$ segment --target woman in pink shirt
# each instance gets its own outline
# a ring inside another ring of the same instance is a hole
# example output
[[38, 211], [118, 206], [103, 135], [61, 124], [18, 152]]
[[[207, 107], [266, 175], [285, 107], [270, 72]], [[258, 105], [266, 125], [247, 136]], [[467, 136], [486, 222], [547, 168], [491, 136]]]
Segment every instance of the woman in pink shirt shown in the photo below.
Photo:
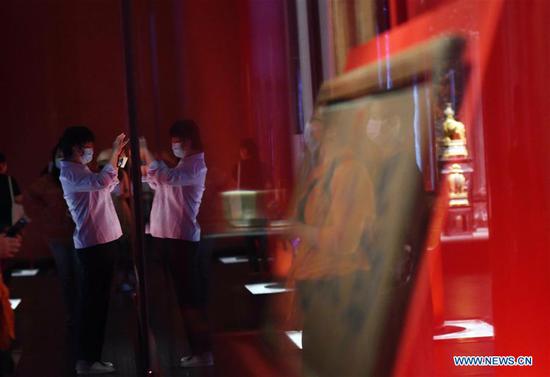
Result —
[[174, 168], [170, 168], [163, 162], [155, 159], [147, 149], [143, 148], [142, 153], [148, 165], [147, 180], [149, 184], [155, 191], [150, 218], [150, 234], [155, 238], [158, 249], [164, 253], [174, 282], [179, 305], [189, 339], [191, 354], [182, 358], [179, 364], [184, 367], [212, 366], [213, 362], [209, 333], [203, 329], [208, 329], [206, 310], [206, 298], [207, 274], [201, 261], [204, 256], [200, 249], [201, 230], [197, 217], [205, 188], [205, 182], [207, 170], [199, 129], [193, 120], [176, 121], [170, 129], [170, 134], [173, 154], [180, 160]]
[[93, 160], [94, 135], [87, 127], [71, 127], [66, 129], [60, 141], [59, 145], [64, 157], [60, 164], [60, 179], [68, 208], [75, 225], [73, 239], [79, 271], [79, 291], [76, 320], [77, 326], [77, 357], [76, 370], [77, 374], [94, 374], [113, 373], [115, 369], [112, 363], [101, 361], [101, 355], [104, 339], [113, 269], [113, 255], [117, 247], [116, 243], [123, 233], [111, 197], [111, 192], [118, 182], [117, 166], [118, 158], [127, 142], [124, 134], [119, 135], [113, 143], [113, 152], [109, 161], [98, 174], [93, 172], [86, 165]]

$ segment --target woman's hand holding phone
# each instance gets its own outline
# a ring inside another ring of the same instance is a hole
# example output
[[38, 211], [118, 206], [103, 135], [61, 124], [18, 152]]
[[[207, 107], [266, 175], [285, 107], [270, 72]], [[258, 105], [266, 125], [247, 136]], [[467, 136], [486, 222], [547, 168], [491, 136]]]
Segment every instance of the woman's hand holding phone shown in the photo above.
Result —
[[118, 165], [118, 160], [121, 153], [128, 142], [128, 139], [124, 133], [122, 133], [118, 135], [113, 143], [113, 151], [110, 162], [113, 167], [117, 167]]

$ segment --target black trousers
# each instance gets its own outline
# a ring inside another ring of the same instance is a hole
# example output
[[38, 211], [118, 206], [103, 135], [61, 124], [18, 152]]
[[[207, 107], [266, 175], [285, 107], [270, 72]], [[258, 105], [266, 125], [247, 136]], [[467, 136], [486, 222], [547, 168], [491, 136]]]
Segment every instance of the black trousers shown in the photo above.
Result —
[[73, 244], [72, 240], [50, 240], [48, 243], [49, 248], [52, 253], [62, 288], [66, 310], [66, 315], [67, 327], [71, 330], [73, 329], [77, 296], [77, 280], [76, 269], [77, 263]]
[[184, 328], [187, 334], [192, 354], [200, 354], [211, 351], [211, 342], [210, 329], [207, 309], [209, 282], [209, 258], [207, 250], [200, 248], [202, 243], [175, 239], [155, 239], [156, 247], [159, 252], [171, 277], [182, 317]]
[[77, 359], [91, 362], [100, 361], [104, 339], [113, 273], [114, 257], [117, 246], [117, 241], [97, 245], [87, 248], [76, 250], [78, 266], [79, 293], [77, 303], [76, 327], [77, 347]]

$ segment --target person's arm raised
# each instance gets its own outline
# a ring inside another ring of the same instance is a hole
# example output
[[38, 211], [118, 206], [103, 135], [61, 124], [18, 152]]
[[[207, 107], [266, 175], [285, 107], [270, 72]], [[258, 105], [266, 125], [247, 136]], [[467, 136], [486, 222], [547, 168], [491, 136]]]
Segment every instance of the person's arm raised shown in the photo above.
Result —
[[113, 147], [112, 154], [110, 161], [111, 164], [116, 170], [117, 166], [119, 157], [123, 149], [126, 145], [128, 143], [128, 139], [127, 139], [125, 134], [123, 133], [122, 133], [118, 135], [113, 143]]
[[61, 182], [65, 183], [67, 188], [71, 192], [89, 192], [102, 190], [108, 187], [114, 187], [118, 181], [117, 177], [118, 167], [117, 168], [118, 157], [128, 141], [123, 134], [118, 135], [113, 144], [113, 152], [109, 161], [99, 173], [93, 173], [89, 171], [82, 170], [78, 170], [67, 173], [63, 173], [60, 177]]

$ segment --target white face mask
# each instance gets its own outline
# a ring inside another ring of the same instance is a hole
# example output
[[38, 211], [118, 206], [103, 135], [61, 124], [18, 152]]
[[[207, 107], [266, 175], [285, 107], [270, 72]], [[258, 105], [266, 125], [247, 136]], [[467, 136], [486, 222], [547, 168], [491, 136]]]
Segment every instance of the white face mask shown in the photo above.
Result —
[[84, 148], [84, 152], [82, 156], [81, 157], [81, 161], [83, 164], [87, 164], [91, 162], [93, 159], [94, 149], [92, 148]]
[[182, 147], [181, 144], [182, 143], [172, 143], [172, 150], [174, 155], [179, 158], [184, 158], [185, 154], [185, 152]]
[[57, 169], [61, 169], [61, 161], [64, 159], [60, 158], [56, 158], [54, 162], [55, 166]]

